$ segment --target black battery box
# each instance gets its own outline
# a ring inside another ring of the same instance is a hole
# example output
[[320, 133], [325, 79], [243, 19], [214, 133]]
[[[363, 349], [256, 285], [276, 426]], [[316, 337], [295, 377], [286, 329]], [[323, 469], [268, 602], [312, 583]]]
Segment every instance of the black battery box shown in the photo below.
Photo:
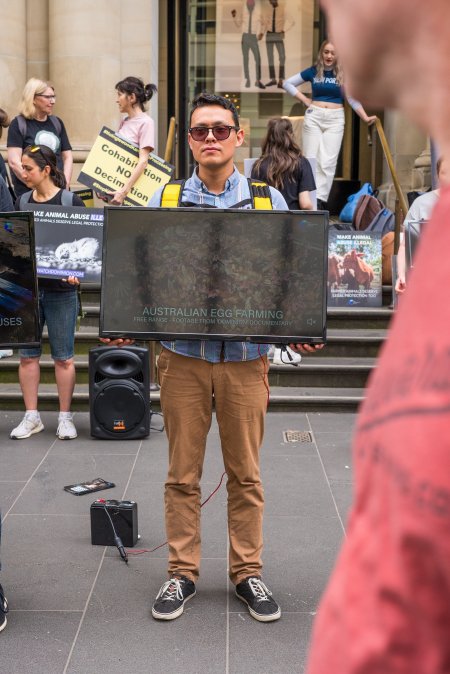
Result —
[[93, 545], [110, 546], [116, 546], [112, 523], [116, 532], [125, 547], [134, 547], [138, 539], [138, 526], [137, 503], [134, 501], [123, 501], [99, 499], [92, 503], [90, 508], [91, 528], [91, 541]]

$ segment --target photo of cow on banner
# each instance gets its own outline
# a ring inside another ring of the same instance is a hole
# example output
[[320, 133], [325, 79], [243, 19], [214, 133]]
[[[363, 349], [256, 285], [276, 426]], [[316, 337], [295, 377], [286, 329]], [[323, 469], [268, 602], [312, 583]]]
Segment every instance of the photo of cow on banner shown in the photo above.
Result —
[[339, 230], [334, 227], [330, 227], [329, 234], [328, 259], [328, 306], [340, 307], [356, 306], [365, 307], [377, 307], [382, 305], [382, 278], [381, 274], [382, 260], [381, 233], [367, 233], [348, 230]]

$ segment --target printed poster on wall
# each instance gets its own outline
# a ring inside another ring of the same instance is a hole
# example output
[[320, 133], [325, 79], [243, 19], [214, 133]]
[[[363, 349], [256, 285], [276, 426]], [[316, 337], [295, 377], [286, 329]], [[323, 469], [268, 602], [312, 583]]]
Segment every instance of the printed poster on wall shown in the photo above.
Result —
[[281, 81], [312, 65], [315, 58], [313, 54], [314, 4], [313, 0], [305, 0], [294, 2], [286, 0], [217, 0], [216, 9], [215, 91], [226, 92], [282, 92]]
[[382, 303], [382, 246], [380, 233], [368, 233], [330, 227], [328, 249], [328, 306], [335, 307], [380, 307]]
[[[139, 151], [133, 144], [118, 136], [109, 128], [103, 127], [89, 153], [78, 177], [79, 182], [102, 194], [109, 194], [113, 193], [125, 185], [138, 161]], [[131, 206], [146, 206], [153, 193], [168, 182], [173, 175], [174, 167], [155, 155], [150, 154], [148, 164], [143, 173], [134, 185], [124, 201], [124, 205]]]
[[92, 208], [55, 206], [44, 204], [27, 204], [27, 209], [34, 212], [36, 257], [37, 273], [39, 278], [49, 278], [62, 279], [69, 276], [76, 276], [82, 283], [101, 283], [103, 229], [103, 221], [104, 217], [103, 208]]
[[32, 213], [0, 213], [0, 348], [38, 345], [39, 341], [39, 324], [37, 284], [34, 239], [33, 217]]

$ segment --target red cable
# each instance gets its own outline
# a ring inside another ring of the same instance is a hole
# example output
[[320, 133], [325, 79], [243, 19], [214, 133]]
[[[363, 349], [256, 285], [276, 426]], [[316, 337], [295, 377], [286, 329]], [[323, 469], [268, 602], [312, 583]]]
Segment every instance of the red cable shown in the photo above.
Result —
[[[130, 555], [138, 555], [146, 553], [152, 553], [168, 544], [168, 540], [152, 549], [127, 549], [126, 552]], [[224, 478], [227, 472], [223, 472], [219, 483], [210, 495], [200, 504], [200, 508], [202, 508], [216, 493], [220, 488]]]

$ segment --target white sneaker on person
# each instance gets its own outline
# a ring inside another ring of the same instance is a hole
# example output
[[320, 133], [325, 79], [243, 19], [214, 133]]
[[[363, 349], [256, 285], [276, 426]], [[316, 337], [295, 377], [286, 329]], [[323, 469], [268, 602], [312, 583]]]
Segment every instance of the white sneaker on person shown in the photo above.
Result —
[[57, 437], [62, 440], [66, 440], [75, 439], [77, 436], [77, 432], [75, 427], [73, 423], [73, 419], [72, 414], [68, 413], [67, 415], [62, 416], [60, 415], [58, 421], [58, 427], [56, 433]]
[[10, 434], [10, 438], [15, 439], [25, 439], [29, 437], [33, 434], [38, 433], [45, 429], [43, 425], [39, 415], [31, 415], [26, 413], [24, 417], [18, 426], [12, 430]]
[[11, 357], [13, 354], [13, 350], [7, 349], [9, 350], [0, 350], [0, 359], [2, 358]]
[[[283, 350], [279, 347], [275, 347], [273, 358], [273, 364], [281, 365], [282, 364], [291, 364], [296, 365], [301, 362], [301, 355], [295, 352], [287, 346]], [[291, 357], [290, 359], [289, 354]]]

